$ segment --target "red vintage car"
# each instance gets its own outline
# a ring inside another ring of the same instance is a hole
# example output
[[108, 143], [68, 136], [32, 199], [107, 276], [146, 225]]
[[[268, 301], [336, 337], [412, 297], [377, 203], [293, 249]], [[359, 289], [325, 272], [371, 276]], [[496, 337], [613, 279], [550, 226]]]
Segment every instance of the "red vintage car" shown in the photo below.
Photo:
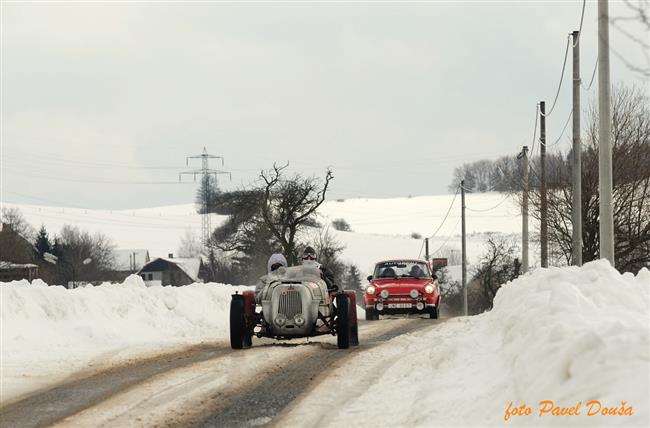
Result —
[[369, 284], [366, 288], [364, 294], [364, 301], [367, 320], [378, 320], [381, 314], [428, 314], [430, 319], [437, 319], [439, 314], [439, 306], [441, 302], [440, 290], [436, 278], [427, 262], [423, 260], [407, 259], [395, 259], [380, 262], [375, 265], [374, 273], [368, 277]]

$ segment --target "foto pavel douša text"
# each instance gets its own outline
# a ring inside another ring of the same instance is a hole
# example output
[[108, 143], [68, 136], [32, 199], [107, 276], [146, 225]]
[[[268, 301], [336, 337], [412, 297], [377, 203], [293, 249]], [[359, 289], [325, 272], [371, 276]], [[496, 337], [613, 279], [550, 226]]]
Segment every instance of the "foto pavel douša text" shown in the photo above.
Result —
[[504, 420], [507, 421], [512, 417], [523, 416], [532, 416], [536, 415], [540, 417], [545, 416], [555, 417], [568, 416], [568, 417], [575, 416], [595, 416], [599, 415], [606, 416], [632, 416], [634, 413], [634, 407], [623, 400], [615, 405], [608, 405], [597, 400], [591, 400], [584, 403], [580, 401], [571, 406], [562, 406], [555, 403], [551, 400], [543, 400], [538, 403], [537, 408], [530, 406], [526, 403], [518, 404], [511, 401], [505, 409]]

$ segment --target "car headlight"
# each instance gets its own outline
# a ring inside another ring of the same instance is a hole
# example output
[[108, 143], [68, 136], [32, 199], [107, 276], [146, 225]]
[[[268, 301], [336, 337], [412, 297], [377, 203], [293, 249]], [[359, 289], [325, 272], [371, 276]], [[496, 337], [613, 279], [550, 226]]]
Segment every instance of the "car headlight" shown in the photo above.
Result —
[[390, 294], [388, 290], [386, 289], [383, 290], [379, 293], [382, 298], [387, 299]]
[[298, 314], [294, 317], [294, 321], [297, 326], [301, 326], [305, 324], [305, 319], [302, 314]]
[[365, 291], [366, 291], [367, 294], [374, 295], [376, 290], [377, 289], [373, 286], [371, 285], [367, 287]]
[[409, 294], [411, 298], [416, 299], [418, 297], [419, 293], [416, 289], [412, 289]]
[[283, 326], [286, 322], [287, 320], [285, 316], [281, 314], [278, 314], [275, 319], [274, 322], [279, 326]]
[[426, 285], [424, 288], [425, 293], [430, 294], [432, 294], [434, 292], [434, 288], [433, 285], [429, 284], [430, 285]]

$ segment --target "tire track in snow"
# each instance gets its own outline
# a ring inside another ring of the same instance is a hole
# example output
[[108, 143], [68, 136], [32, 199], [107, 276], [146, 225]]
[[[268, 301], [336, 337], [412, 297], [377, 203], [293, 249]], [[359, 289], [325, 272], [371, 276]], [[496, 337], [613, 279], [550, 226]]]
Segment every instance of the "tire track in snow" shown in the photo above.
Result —
[[322, 343], [319, 348], [311, 350], [300, 358], [286, 363], [262, 377], [252, 380], [233, 393], [225, 396], [220, 396], [214, 408], [202, 420], [190, 419], [183, 421], [183, 425], [206, 427], [254, 426], [272, 424], [276, 416], [302, 395], [307, 394], [326, 376], [328, 371], [335, 369], [338, 364], [351, 357], [357, 355], [400, 335], [438, 324], [439, 322], [421, 319], [392, 320], [378, 321], [360, 326], [363, 330], [371, 330], [360, 336], [360, 346], [346, 350], [338, 350], [334, 344]]
[[209, 345], [203, 345], [168, 354], [160, 355], [129, 363], [95, 373], [79, 379], [70, 380], [42, 391], [35, 392], [19, 400], [0, 407], [0, 421], [3, 426], [35, 427], [48, 426], [64, 418], [96, 404], [108, 398], [161, 373], [220, 357], [231, 352], [229, 345], [224, 343]]

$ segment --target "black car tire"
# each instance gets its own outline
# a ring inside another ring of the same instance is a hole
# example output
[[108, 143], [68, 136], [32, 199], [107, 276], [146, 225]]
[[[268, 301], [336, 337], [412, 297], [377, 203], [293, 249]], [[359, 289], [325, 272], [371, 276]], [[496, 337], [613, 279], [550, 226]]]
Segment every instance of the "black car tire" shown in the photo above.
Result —
[[336, 294], [337, 314], [336, 332], [337, 336], [337, 345], [339, 349], [348, 349], [350, 345], [351, 332], [349, 302], [349, 297], [343, 293]]
[[379, 319], [379, 315], [377, 311], [376, 310], [372, 308], [368, 308], [365, 312], [365, 319], [369, 321], [373, 320], [377, 320]]
[[250, 333], [246, 327], [244, 312], [244, 300], [243, 296], [237, 296], [233, 296], [230, 307], [230, 340], [232, 349], [242, 349], [251, 346], [252, 342], [252, 338]]
[[438, 319], [438, 309], [434, 307], [429, 309], [429, 318], [432, 319]]

